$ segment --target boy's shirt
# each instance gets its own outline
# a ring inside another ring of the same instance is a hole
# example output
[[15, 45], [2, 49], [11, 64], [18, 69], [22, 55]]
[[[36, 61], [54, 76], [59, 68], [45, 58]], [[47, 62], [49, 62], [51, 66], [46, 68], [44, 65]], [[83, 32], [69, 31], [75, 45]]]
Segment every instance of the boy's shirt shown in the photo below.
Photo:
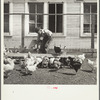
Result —
[[39, 32], [41, 34], [40, 37], [43, 36], [44, 38], [45, 35], [50, 36], [53, 34], [50, 30], [46, 29], [40, 29]]

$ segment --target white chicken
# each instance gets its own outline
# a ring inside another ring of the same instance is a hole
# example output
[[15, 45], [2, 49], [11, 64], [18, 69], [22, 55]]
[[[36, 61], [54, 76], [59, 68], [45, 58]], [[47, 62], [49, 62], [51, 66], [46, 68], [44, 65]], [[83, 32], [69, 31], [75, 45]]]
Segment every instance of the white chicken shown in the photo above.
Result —
[[38, 64], [42, 62], [42, 58], [41, 57], [37, 57], [36, 60], [38, 63]]
[[83, 55], [78, 55], [78, 59], [79, 57], [82, 61], [82, 63], [85, 59], [85, 54], [81, 54]]
[[33, 56], [32, 55], [29, 51], [27, 56], [24, 56], [25, 64], [30, 65], [34, 65], [35, 61], [36, 63], [36, 58]]
[[37, 68], [38, 62], [37, 62], [33, 65], [28, 65], [24, 68], [27, 70], [31, 72], [34, 72]]
[[[39, 57], [38, 59], [32, 56], [32, 55], [29, 51], [28, 56], [25, 57], [24, 65], [25, 67], [25, 72], [26, 74], [30, 74], [36, 70], [37, 66], [40, 62], [40, 61]], [[42, 61], [42, 60], [41, 59], [41, 61]]]
[[8, 77], [8, 75], [14, 68], [14, 64], [15, 66], [14, 61], [16, 60], [12, 59], [14, 60], [10, 59], [12, 60], [8, 59], [8, 61], [6, 58], [6, 63], [4, 63], [4, 69], [3, 67], [4, 73], [4, 77]]
[[55, 59], [54, 57], [50, 58], [49, 61], [50, 65], [53, 64], [53, 63]]
[[97, 59], [94, 61], [89, 60], [91, 59], [87, 59], [88, 64], [89, 66], [92, 70], [90, 71], [94, 71], [96, 69], [97, 65]]

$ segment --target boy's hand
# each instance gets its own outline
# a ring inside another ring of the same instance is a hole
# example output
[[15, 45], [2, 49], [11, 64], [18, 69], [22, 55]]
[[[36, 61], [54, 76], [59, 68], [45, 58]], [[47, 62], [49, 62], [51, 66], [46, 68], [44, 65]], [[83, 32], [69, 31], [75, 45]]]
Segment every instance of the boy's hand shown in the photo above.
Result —
[[40, 40], [43, 40], [43, 37], [40, 37]]

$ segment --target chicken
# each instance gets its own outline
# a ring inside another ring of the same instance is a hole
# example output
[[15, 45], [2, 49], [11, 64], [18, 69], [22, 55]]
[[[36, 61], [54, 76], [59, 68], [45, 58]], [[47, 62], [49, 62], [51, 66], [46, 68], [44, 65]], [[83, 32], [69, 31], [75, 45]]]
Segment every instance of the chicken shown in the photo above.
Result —
[[57, 69], [57, 70], [61, 68], [62, 65], [60, 61], [59, 62], [60, 58], [58, 57], [54, 59], [53, 63], [53, 67]]
[[29, 72], [30, 72], [30, 73], [35, 71], [37, 67], [38, 63], [37, 61], [34, 65], [26, 65], [25, 70], [26, 68], [26, 73]]
[[[34, 62], [29, 58], [28, 57], [27, 61], [24, 62], [24, 66], [23, 69], [25, 69], [24, 75], [25, 73], [27, 75], [28, 74], [32, 75], [32, 71], [33, 73], [37, 68], [37, 64], [38, 66], [39, 62], [32, 63]], [[24, 70], [20, 71], [23, 72], [23, 71]]]
[[64, 66], [69, 66], [70, 64], [70, 59], [67, 58], [69, 57], [63, 57], [65, 58], [60, 58], [59, 62], [60, 61]]
[[13, 61], [9, 64], [4, 64], [4, 72], [8, 71], [9, 70], [13, 70], [14, 68], [14, 62]]
[[36, 64], [36, 57], [32, 56], [32, 55], [29, 51], [27, 56], [24, 56], [25, 63], [29, 65], [34, 65], [35, 62]]
[[50, 57], [49, 63], [52, 64], [53, 64], [53, 62], [55, 58], [53, 56], [51, 59]]
[[36, 60], [38, 62], [37, 66], [39, 69], [42, 65], [42, 62], [43, 58], [41, 57], [37, 57]]
[[68, 58], [70, 61], [70, 65], [76, 72], [77, 74], [77, 71], [81, 68], [82, 62], [80, 62], [80, 60], [74, 57], [72, 58], [73, 57], [68, 57]]
[[61, 53], [61, 45], [60, 47], [58, 46], [54, 46], [54, 49], [55, 53]]
[[38, 63], [38, 64], [42, 62], [42, 58], [41, 57], [37, 57], [36, 59]]
[[91, 69], [92, 72], [96, 70], [95, 69], [97, 66], [97, 59], [94, 61], [89, 60], [91, 59], [87, 59], [87, 60], [89, 66], [92, 70]]
[[30, 74], [34, 71], [36, 70], [38, 63], [39, 65], [40, 60], [39, 59], [35, 59], [37, 58], [33, 56], [32, 55], [29, 51], [27, 57], [25, 54], [24, 59], [25, 60], [20, 62], [21, 67], [20, 71], [21, 69], [21, 73], [23, 73], [23, 69], [25, 69], [24, 75], [25, 74]]
[[82, 60], [82, 63], [85, 59], [85, 54], [81, 54], [83, 55], [78, 55], [78, 58]]
[[42, 61], [42, 66], [43, 68], [47, 68], [49, 65], [49, 58], [46, 56], [45, 56]]
[[59, 46], [54, 46], [54, 50], [56, 54], [58, 54], [62, 53], [66, 46], [65, 45], [63, 49], [62, 50], [61, 45]]
[[8, 78], [6, 77], [10, 76], [8, 75], [14, 68], [15, 63], [14, 65], [14, 63], [15, 59], [11, 60], [13, 59], [8, 59], [4, 60], [6, 61], [3, 66], [4, 66], [3, 71], [4, 69], [4, 77]]
[[32, 55], [29, 51], [27, 57], [27, 58], [31, 58], [32, 56]]

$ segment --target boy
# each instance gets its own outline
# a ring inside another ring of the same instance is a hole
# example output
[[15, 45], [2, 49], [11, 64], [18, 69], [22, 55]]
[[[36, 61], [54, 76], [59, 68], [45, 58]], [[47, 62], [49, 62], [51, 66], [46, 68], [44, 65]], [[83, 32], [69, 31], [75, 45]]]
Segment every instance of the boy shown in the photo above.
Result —
[[38, 35], [37, 41], [39, 45], [40, 42], [40, 47], [39, 52], [42, 53], [47, 53], [47, 51], [50, 41], [51, 43], [52, 38], [52, 34], [53, 34], [50, 30], [46, 29], [35, 28], [35, 31]]

